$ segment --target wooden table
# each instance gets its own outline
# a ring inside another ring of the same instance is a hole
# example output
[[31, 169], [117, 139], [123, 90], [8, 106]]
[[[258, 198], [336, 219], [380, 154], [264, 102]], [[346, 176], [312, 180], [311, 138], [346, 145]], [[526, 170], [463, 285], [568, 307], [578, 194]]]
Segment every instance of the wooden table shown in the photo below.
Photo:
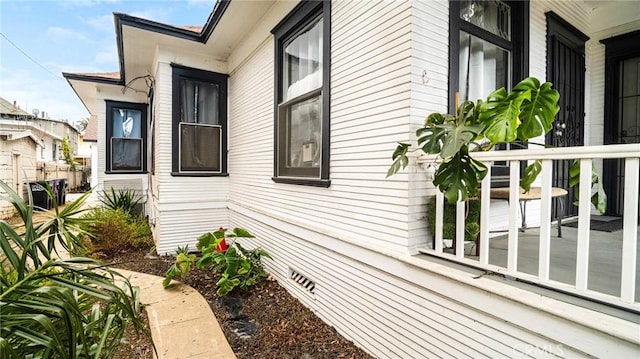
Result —
[[[521, 230], [525, 230], [527, 228], [526, 221], [526, 204], [528, 201], [541, 199], [541, 187], [531, 187], [529, 192], [526, 193], [521, 189], [519, 196], [520, 207], [522, 216], [522, 223]], [[558, 233], [558, 237], [562, 239], [561, 223], [565, 207], [564, 198], [560, 198], [568, 194], [567, 190], [561, 188], [553, 187], [551, 195], [552, 198], [559, 198], [560, 208], [561, 213], [558, 217], [557, 225]], [[509, 187], [503, 188], [492, 188], [490, 192], [490, 198], [495, 199], [501, 199], [509, 201]]]

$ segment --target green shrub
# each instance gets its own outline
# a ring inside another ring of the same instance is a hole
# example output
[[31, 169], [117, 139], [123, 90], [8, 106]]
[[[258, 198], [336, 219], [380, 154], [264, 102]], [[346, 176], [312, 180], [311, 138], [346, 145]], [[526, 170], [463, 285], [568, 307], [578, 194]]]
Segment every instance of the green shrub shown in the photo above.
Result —
[[[261, 257], [272, 258], [267, 252], [260, 248], [250, 250], [246, 249], [236, 242], [236, 238], [253, 238], [254, 236], [242, 228], [234, 228], [231, 232], [221, 227], [218, 231], [203, 234], [198, 240], [197, 248], [201, 251], [202, 257], [195, 263], [198, 268], [210, 268], [218, 279], [216, 283], [218, 296], [224, 296], [237, 288], [246, 291], [263, 280], [267, 276], [261, 262]], [[163, 284], [166, 288], [175, 276], [183, 277], [187, 275], [196, 258], [195, 254], [188, 254], [183, 250], [178, 254], [175, 262], [167, 272]], [[224, 252], [219, 245], [228, 238], [233, 238], [233, 241]]]
[[150, 229], [145, 218], [135, 216], [131, 216], [121, 209], [99, 208], [96, 208], [84, 217], [89, 220], [83, 228], [88, 234], [89, 249], [93, 252], [116, 253], [125, 249], [134, 248], [142, 248], [152, 245], [152, 237]]
[[103, 206], [109, 209], [121, 209], [125, 213], [132, 216], [138, 215], [140, 212], [140, 205], [141, 197], [137, 194], [135, 190], [129, 189], [115, 191], [112, 187], [110, 191], [111, 192], [103, 191], [99, 194], [99, 200]]
[[[34, 223], [33, 204], [26, 202], [5, 183], [0, 180], [0, 186], [7, 195], [0, 198], [12, 203], [23, 223], [18, 230], [4, 221], [0, 221], [0, 269], [0, 357], [8, 358], [112, 358], [128, 324], [132, 323], [137, 330], [147, 333], [138, 315], [140, 309], [137, 292], [132, 288], [128, 280], [99, 261], [89, 258], [75, 258], [61, 261], [56, 254], [57, 248], [72, 250], [81, 245], [77, 233], [82, 233], [80, 226], [86, 220], [79, 217], [83, 203], [89, 193], [59, 209], [55, 203], [52, 217], [41, 223]], [[125, 285], [113, 283], [117, 276]], [[47, 187], [48, 194], [52, 197], [52, 191]]]
[[[481, 201], [477, 199], [471, 198], [465, 204], [466, 209], [465, 218], [465, 241], [475, 241], [478, 237], [480, 229], [479, 225]], [[445, 198], [445, 206], [443, 214], [443, 239], [454, 239], [456, 230], [456, 204], [448, 202]], [[428, 229], [431, 234], [435, 234], [435, 208], [436, 210], [435, 200], [432, 200], [427, 203], [427, 209]]]

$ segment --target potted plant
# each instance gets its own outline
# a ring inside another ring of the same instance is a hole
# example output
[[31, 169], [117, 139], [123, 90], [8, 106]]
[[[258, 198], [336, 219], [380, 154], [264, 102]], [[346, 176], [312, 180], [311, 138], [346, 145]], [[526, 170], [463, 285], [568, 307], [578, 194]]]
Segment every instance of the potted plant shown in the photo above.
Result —
[[[530, 77], [521, 81], [510, 91], [501, 88], [491, 93], [485, 101], [465, 101], [458, 106], [455, 114], [432, 113], [427, 117], [423, 126], [416, 131], [417, 142], [424, 153], [437, 155], [439, 164], [434, 174], [433, 183], [444, 195], [448, 202], [466, 201], [470, 198], [478, 195], [480, 183], [487, 173], [487, 168], [485, 164], [472, 158], [471, 153], [477, 151], [488, 151], [500, 144], [517, 144], [524, 147], [530, 144], [537, 144], [529, 140], [548, 133], [559, 110], [559, 94], [549, 82], [542, 83], [536, 78]], [[407, 155], [411, 146], [407, 143], [399, 143], [392, 155], [393, 162], [387, 173], [387, 177], [393, 175], [408, 165], [409, 160]], [[541, 161], [537, 160], [527, 166], [520, 181], [520, 186], [526, 193], [542, 169]], [[595, 206], [603, 213], [606, 206], [606, 196], [597, 179], [598, 189], [591, 199]], [[579, 166], [576, 160], [570, 174], [572, 187], [579, 183], [574, 179], [579, 178]]]

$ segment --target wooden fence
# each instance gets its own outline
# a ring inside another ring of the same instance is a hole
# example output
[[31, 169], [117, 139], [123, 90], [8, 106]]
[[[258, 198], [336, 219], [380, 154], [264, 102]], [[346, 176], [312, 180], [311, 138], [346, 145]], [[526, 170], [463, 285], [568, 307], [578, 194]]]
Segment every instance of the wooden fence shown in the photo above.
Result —
[[38, 162], [36, 170], [36, 180], [61, 179], [67, 179], [68, 190], [74, 190], [82, 188], [86, 183], [90, 181], [90, 173], [88, 167], [86, 170], [84, 166], [76, 166], [76, 168], [71, 168], [71, 166], [64, 164], [50, 163]]

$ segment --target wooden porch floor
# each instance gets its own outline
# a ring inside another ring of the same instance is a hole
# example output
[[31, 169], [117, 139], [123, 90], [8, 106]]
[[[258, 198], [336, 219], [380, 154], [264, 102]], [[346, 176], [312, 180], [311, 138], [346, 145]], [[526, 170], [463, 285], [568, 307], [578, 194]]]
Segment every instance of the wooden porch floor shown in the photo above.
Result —
[[[621, 278], [622, 244], [622, 230], [614, 232], [605, 232], [591, 230], [590, 235], [589, 256], [588, 289], [615, 296], [620, 296]], [[563, 226], [562, 231], [563, 238], [556, 237], [556, 231], [552, 227], [551, 248], [550, 279], [556, 281], [572, 285], [575, 285], [577, 241], [577, 228]], [[518, 271], [537, 276], [538, 267], [539, 228], [530, 228], [525, 231], [518, 233]], [[507, 263], [507, 234], [490, 239], [489, 262], [494, 265], [506, 267]], [[635, 302], [640, 301], [640, 263], [636, 263], [636, 273]], [[637, 248], [638, 253], [636, 258], [640, 258], [640, 244]], [[640, 227], [638, 227], [639, 239], [640, 237]], [[475, 257], [465, 256], [470, 259]]]

